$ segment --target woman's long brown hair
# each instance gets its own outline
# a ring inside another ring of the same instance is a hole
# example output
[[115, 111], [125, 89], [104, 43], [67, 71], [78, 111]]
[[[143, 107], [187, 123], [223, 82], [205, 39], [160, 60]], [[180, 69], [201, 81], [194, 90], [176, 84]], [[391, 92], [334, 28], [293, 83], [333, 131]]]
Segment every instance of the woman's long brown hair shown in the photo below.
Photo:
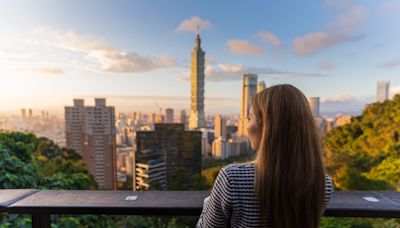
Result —
[[319, 134], [316, 124], [307, 100], [303, 93], [292, 85], [284, 85], [272, 86], [256, 94], [252, 99], [252, 107], [257, 121], [262, 129], [260, 145], [257, 151], [256, 160], [255, 193], [258, 198], [262, 215], [272, 227], [285, 228], [315, 228], [319, 226], [323, 208], [325, 181], [325, 171], [322, 158], [322, 152]]

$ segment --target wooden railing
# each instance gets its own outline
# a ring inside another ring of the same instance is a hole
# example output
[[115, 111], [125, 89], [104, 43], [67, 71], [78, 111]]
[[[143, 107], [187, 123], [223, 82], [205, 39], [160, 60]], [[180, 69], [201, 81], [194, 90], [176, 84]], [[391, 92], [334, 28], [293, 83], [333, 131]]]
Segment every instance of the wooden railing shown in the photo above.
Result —
[[[204, 191], [143, 191], [139, 192], [123, 191], [87, 190], [43, 190], [21, 189], [9, 189], [5, 190], [0, 190], [0, 212], [7, 212], [13, 214], [32, 214], [32, 227], [50, 228], [50, 214], [93, 214], [116, 215], [187, 215], [198, 216], [201, 212], [204, 198], [208, 196], [210, 192]], [[370, 217], [393, 218], [400, 218], [400, 192], [372, 191], [360, 191], [356, 192], [334, 192], [323, 216], [346, 217]]]

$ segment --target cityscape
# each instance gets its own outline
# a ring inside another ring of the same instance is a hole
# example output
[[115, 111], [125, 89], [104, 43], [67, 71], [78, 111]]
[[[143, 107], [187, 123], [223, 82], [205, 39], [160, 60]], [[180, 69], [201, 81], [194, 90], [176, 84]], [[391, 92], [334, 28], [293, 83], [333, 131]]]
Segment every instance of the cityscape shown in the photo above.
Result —
[[[125, 183], [132, 179], [132, 190], [149, 189], [152, 183], [160, 184], [166, 190], [168, 178], [174, 170], [181, 168], [191, 170], [191, 174], [201, 174], [201, 158], [210, 158], [220, 160], [252, 154], [247, 136], [248, 117], [250, 106], [250, 98], [257, 93], [267, 88], [265, 80], [258, 81], [258, 75], [251, 73], [243, 74], [242, 79], [242, 85], [240, 109], [240, 115], [227, 116], [219, 114], [206, 116], [204, 111], [205, 53], [202, 49], [200, 35], [197, 31], [192, 52], [191, 93], [191, 108], [189, 113], [182, 109], [177, 116], [173, 108], [163, 109], [154, 103], [159, 110], [157, 113], [136, 111], [129, 113], [115, 113], [115, 107], [107, 104], [105, 98], [95, 98], [95, 106], [85, 106], [85, 99], [73, 99], [73, 106], [65, 106], [65, 119], [50, 115], [48, 111], [40, 111], [40, 115], [34, 115], [32, 109], [21, 109], [21, 116], [3, 116], [0, 123], [1, 130], [29, 132], [35, 133], [39, 137], [47, 137], [59, 145], [74, 149], [84, 160], [88, 168], [101, 189], [117, 189], [117, 182]], [[334, 117], [325, 117], [320, 115], [320, 97], [309, 97], [309, 104], [322, 136], [334, 128], [350, 123], [353, 116], [339, 113]], [[378, 81], [376, 91], [376, 102], [383, 102], [390, 98], [390, 81]], [[191, 145], [184, 143], [190, 141]], [[187, 160], [181, 160], [184, 156]]]
[[[289, 9], [282, 3], [275, 3], [273, 8], [279, 9], [279, 15], [265, 3], [187, 3], [158, 3], [89, 1], [84, 3], [62, 1], [58, 4], [44, 0], [37, 3], [8, 3], [0, 12], [0, 25], [5, 28], [0, 39], [0, 155], [0, 189], [126, 190], [130, 192], [153, 191], [210, 191], [220, 169], [229, 164], [252, 161], [257, 153], [251, 149], [248, 133], [250, 102], [254, 95], [278, 84], [290, 84], [299, 88], [306, 96], [320, 135], [326, 172], [332, 177], [335, 191], [400, 191], [400, 82], [399, 76], [400, 62], [398, 57], [400, 30], [389, 23], [400, 19], [400, 1], [390, 0], [379, 3], [370, 1], [362, 2], [350, 0], [293, 3], [295, 7], [305, 12]], [[51, 218], [54, 227], [109, 227], [193, 227], [199, 217], [160, 217], [108, 218], [77, 216], [55, 216]], [[395, 219], [323, 218], [320, 227], [399, 227], [400, 221]], [[0, 227], [12, 227], [16, 224], [32, 224], [30, 218], [0, 214]], [[18, 10], [18, 15], [27, 14], [26, 19], [12, 14], [12, 9]], [[15, 27], [5, 24], [6, 20], [15, 22]], [[65, 14], [75, 10], [76, 18]], [[211, 6], [221, 10], [209, 10]]]

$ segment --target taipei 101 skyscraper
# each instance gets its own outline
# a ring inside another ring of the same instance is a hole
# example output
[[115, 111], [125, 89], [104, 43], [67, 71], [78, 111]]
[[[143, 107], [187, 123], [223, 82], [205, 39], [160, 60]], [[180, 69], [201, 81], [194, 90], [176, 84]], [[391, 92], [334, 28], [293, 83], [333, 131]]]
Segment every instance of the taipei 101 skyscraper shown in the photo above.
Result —
[[205, 76], [204, 72], [205, 56], [205, 52], [201, 48], [201, 40], [198, 31], [197, 32], [195, 42], [195, 46], [192, 52], [191, 73], [191, 111], [189, 121], [189, 129], [198, 129], [206, 127], [206, 123], [204, 111], [204, 80]]

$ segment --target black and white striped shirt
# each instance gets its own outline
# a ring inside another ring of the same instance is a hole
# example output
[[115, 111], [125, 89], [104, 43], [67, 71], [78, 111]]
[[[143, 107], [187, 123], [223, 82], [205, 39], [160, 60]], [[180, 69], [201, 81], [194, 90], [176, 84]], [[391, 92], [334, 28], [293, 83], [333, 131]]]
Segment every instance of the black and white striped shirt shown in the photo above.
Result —
[[[213, 227], [225, 227], [229, 224], [233, 227], [261, 227], [267, 225], [267, 221], [261, 218], [258, 204], [255, 196], [254, 189], [255, 163], [250, 163], [234, 164], [228, 165], [220, 170], [216, 179], [212, 190], [210, 196], [205, 199], [202, 212], [196, 227], [204, 228]], [[333, 191], [332, 179], [326, 174], [325, 201], [325, 206], [330, 198]]]

